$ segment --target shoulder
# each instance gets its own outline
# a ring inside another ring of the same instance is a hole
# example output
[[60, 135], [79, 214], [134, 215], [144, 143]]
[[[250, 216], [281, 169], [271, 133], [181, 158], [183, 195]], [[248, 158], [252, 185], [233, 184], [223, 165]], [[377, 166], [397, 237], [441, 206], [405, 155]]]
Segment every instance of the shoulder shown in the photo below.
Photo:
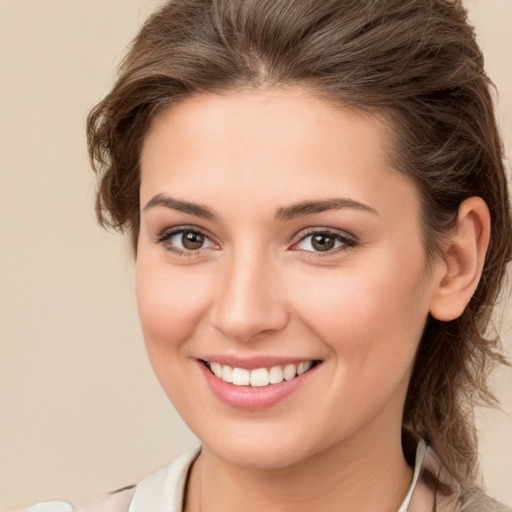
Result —
[[17, 512], [76, 512], [77, 510], [71, 503], [67, 502], [59, 502], [53, 501], [51, 502], [41, 503], [22, 509]]
[[108, 496], [96, 500], [96, 504], [79, 509], [69, 502], [56, 501], [41, 503], [23, 509], [18, 512], [127, 512], [134, 494], [135, 486], [106, 495]]
[[183, 496], [189, 469], [200, 453], [200, 447], [185, 453], [176, 459], [169, 465], [143, 480], [137, 485], [124, 488], [107, 495], [93, 506], [79, 509], [69, 502], [57, 501], [41, 503], [22, 509], [17, 512], [148, 512], [170, 512], [181, 511]]
[[466, 492], [464, 503], [461, 508], [461, 512], [512, 512], [512, 509], [505, 505], [498, 502], [484, 493], [483, 491], [478, 489]]
[[[410, 495], [399, 511], [416, 512], [512, 512], [512, 509], [498, 502], [489, 496], [477, 485], [463, 486], [456, 481], [449, 473], [440, 459], [432, 449], [424, 441], [419, 440], [416, 446], [414, 465], [414, 479], [410, 491]], [[410, 447], [405, 455], [410, 461]]]

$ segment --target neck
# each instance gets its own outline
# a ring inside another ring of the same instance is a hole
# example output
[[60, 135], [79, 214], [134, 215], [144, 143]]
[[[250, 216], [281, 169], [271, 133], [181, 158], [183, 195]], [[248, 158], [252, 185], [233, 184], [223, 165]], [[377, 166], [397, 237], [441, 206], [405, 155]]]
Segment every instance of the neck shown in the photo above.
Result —
[[321, 512], [361, 512], [370, 510], [378, 512], [396, 512], [404, 498], [412, 480], [412, 470], [407, 464], [402, 454], [400, 428], [395, 436], [384, 435], [382, 431], [362, 433], [305, 459], [284, 468], [261, 469], [236, 466], [221, 459], [205, 447], [191, 470], [187, 492], [186, 512], [231, 512], [243, 510], [247, 512], [266, 510], [270, 512], [303, 512], [314, 510]]

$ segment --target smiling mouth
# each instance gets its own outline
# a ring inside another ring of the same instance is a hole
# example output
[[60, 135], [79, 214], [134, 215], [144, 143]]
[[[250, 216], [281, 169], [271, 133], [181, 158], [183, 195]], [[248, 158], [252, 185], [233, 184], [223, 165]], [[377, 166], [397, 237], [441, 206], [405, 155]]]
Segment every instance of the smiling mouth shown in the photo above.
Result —
[[267, 368], [259, 368], [251, 370], [243, 368], [235, 367], [210, 361], [202, 361], [212, 374], [221, 380], [228, 383], [238, 386], [263, 387], [291, 380], [302, 375], [320, 363], [320, 361], [315, 360], [311, 360], [295, 364], [290, 364], [274, 366]]

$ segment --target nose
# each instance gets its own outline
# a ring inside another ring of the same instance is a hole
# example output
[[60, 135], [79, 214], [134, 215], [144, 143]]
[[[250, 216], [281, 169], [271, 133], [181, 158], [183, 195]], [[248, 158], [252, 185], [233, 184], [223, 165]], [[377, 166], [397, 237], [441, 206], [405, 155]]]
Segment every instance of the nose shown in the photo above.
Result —
[[211, 322], [214, 327], [229, 339], [239, 342], [248, 342], [258, 340], [263, 336], [280, 331], [286, 326], [289, 320], [288, 311], [279, 286], [279, 273], [271, 261], [247, 252], [233, 257], [219, 277], [219, 288], [211, 312]]

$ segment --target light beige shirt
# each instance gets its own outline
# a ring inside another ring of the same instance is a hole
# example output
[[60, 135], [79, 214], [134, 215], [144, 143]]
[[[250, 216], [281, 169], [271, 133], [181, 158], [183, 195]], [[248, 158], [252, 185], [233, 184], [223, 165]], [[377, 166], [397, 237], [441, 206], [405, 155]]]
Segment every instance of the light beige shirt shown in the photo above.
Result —
[[[434, 452], [421, 440], [417, 445], [413, 480], [406, 496], [397, 512], [512, 512], [482, 493], [476, 492], [469, 497], [465, 495], [463, 503], [460, 487], [447, 472]], [[136, 486], [121, 492], [114, 493], [97, 506], [84, 512], [182, 512], [184, 492], [189, 469], [201, 451], [197, 448], [182, 455], [166, 467], [145, 479]], [[79, 512], [72, 504], [64, 502], [39, 503], [20, 512]]]

